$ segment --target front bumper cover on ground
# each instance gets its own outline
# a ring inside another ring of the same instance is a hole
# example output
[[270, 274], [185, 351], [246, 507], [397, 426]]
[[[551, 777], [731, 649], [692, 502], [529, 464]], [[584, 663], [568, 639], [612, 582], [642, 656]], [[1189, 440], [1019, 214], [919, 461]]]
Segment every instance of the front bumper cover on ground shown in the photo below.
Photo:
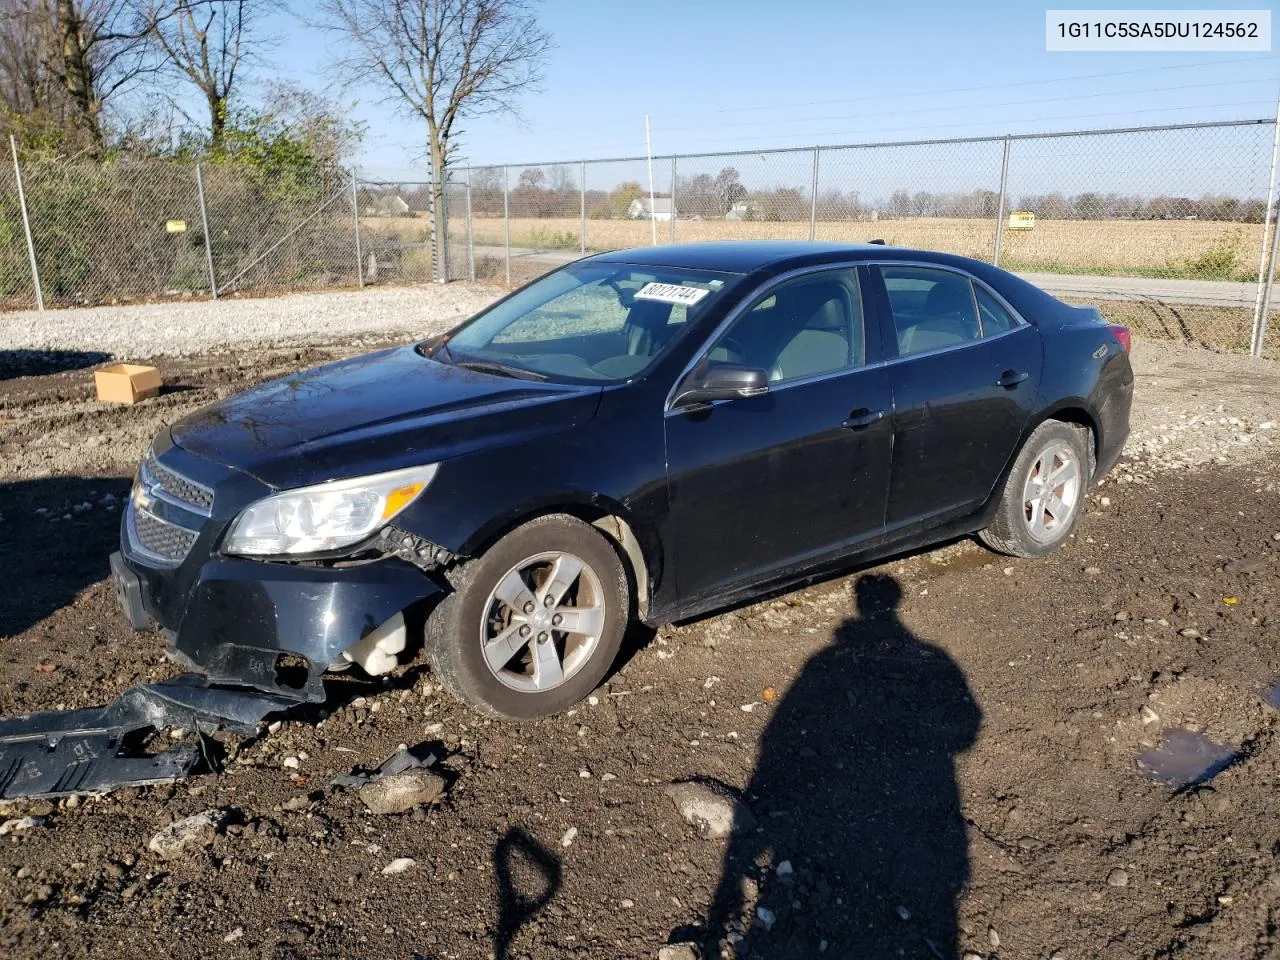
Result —
[[[36, 713], [0, 720], [0, 800], [102, 792], [112, 788], [178, 781], [190, 773], [202, 759], [213, 765], [206, 738], [219, 728], [251, 735], [265, 716], [297, 706], [298, 700], [251, 691], [216, 687], [203, 677], [184, 674], [169, 681], [132, 687], [110, 705], [96, 708]], [[144, 744], [151, 735], [174, 727], [195, 733], [198, 743], [180, 743], [160, 753], [145, 753]]]

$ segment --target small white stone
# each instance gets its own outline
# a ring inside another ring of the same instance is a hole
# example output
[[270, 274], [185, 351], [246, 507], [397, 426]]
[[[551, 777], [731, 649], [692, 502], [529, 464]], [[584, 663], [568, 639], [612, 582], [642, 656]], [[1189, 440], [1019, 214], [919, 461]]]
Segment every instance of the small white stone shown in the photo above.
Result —
[[766, 907], [760, 906], [756, 910], [755, 917], [756, 921], [764, 930], [768, 931], [772, 929], [776, 921], [776, 915]]
[[794, 871], [791, 863], [789, 860], [785, 860], [778, 864], [775, 870], [776, 876], [783, 877], [792, 875]]
[[579, 769], [578, 776], [583, 779], [589, 779], [593, 776], [587, 768]]
[[597, 706], [599, 703], [599, 699], [596, 695], [592, 695], [587, 698], [588, 705], [593, 706]]
[[276, 720], [268, 724], [267, 728], [269, 733], [278, 733], [283, 727], [282, 721]]
[[602, 774], [600, 779], [603, 781], [611, 781], [617, 779], [616, 775], [609, 773]]
[[300, 766], [300, 761], [298, 757], [294, 756], [288, 756], [283, 759], [282, 766], [286, 769], [297, 770]]
[[561, 846], [564, 848], [568, 848], [575, 840], [578, 834], [578, 829], [575, 827], [570, 827], [564, 834], [561, 839]]
[[404, 857], [394, 859], [381, 870], [382, 875], [392, 875], [404, 873], [416, 864], [416, 860], [412, 858]]
[[224, 936], [223, 941], [225, 943], [232, 943], [240, 939], [244, 934], [243, 927], [237, 927]]
[[896, 907], [896, 914], [904, 921], [910, 920], [911, 915], [910, 911], [903, 904]]

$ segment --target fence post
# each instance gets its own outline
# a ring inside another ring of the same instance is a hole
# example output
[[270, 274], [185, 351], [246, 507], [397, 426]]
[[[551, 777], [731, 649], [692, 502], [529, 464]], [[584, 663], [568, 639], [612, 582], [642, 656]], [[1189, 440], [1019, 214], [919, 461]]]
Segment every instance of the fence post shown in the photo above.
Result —
[[586, 173], [587, 165], [584, 159], [580, 165], [580, 252], [585, 255], [587, 249], [586, 244], [587, 214], [586, 189]]
[[357, 273], [358, 287], [362, 290], [364, 285], [363, 274], [362, 249], [360, 226], [360, 218], [358, 206], [358, 194], [356, 174], [354, 168], [351, 172], [351, 192], [353, 213], [355, 254]]
[[[1266, 321], [1264, 303], [1269, 301], [1269, 292], [1275, 268], [1274, 249], [1278, 238], [1276, 231], [1280, 231], [1280, 219], [1274, 216], [1278, 154], [1280, 154], [1280, 97], [1277, 106], [1276, 123], [1273, 133], [1273, 146], [1270, 164], [1269, 183], [1263, 227], [1258, 277], [1258, 287], [1251, 336], [1251, 355], [1260, 358], [1265, 337]], [[1267, 243], [1269, 233], [1271, 237], [1272, 254], [1270, 259], [1271, 269], [1269, 274], [1265, 272], [1268, 261], [1268, 250]]]
[[211, 248], [211, 241], [205, 194], [202, 176], [202, 164], [196, 164], [196, 178], [202, 226], [207, 268], [209, 276], [211, 299], [216, 301], [218, 296], [216, 276]]
[[476, 281], [474, 227], [472, 196], [472, 169], [469, 165], [467, 169], [466, 192], [466, 229], [468, 264], [468, 276], [470, 281]]
[[[1266, 340], [1270, 309], [1274, 283], [1274, 277], [1277, 267], [1277, 254], [1280, 250], [1280, 243], [1275, 242], [1278, 238], [1273, 238], [1266, 278], [1264, 295], [1262, 300], [1259, 319], [1255, 328], [1251, 354], [1256, 357], [1261, 357]], [[1276, 218], [1276, 226], [1280, 229], [1280, 218]]]
[[21, 209], [37, 307], [39, 311], [44, 312], [44, 304], [36, 256], [34, 244], [16, 145], [16, 138], [11, 134], [10, 142], [14, 165], [16, 181]]
[[1003, 143], [1002, 162], [997, 213], [996, 218], [996, 228], [993, 257], [993, 265], [999, 266], [1000, 260], [1005, 219], [1005, 209], [1007, 190], [1007, 181], [1010, 153], [1011, 139], [1006, 135]]
[[438, 282], [446, 284], [449, 280], [448, 208], [449, 175], [446, 167], [441, 172], [439, 196], [440, 200], [440, 208], [437, 213], [439, 249], [440, 253], [440, 274]]
[[503, 200], [504, 232], [506, 275], [506, 284], [511, 285], [511, 245], [509, 199], [509, 167], [503, 166]]
[[820, 148], [815, 146], [813, 150], [811, 184], [811, 200], [809, 234], [809, 241], [814, 241], [816, 237], [817, 198], [818, 194]]
[[677, 174], [677, 159], [674, 154], [671, 159], [671, 189], [670, 212], [669, 241], [674, 244], [676, 240], [676, 228], [677, 206], [676, 196]]

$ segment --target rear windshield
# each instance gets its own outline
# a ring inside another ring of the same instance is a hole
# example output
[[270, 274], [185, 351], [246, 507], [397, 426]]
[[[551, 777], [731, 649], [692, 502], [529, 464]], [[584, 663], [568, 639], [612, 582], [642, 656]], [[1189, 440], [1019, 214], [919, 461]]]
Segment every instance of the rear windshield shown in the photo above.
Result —
[[724, 296], [740, 277], [727, 273], [589, 261], [566, 266], [530, 284], [451, 334], [446, 347], [433, 353], [437, 359], [508, 375], [575, 382], [624, 381], [644, 371], [678, 338], [688, 323]]

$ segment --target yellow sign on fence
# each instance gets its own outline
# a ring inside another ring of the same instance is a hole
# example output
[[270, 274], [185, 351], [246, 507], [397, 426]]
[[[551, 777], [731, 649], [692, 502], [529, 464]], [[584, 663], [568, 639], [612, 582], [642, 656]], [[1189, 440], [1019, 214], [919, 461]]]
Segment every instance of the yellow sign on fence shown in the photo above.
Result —
[[166, 232], [172, 234], [187, 232], [187, 222], [183, 219], [168, 219], [165, 224]]
[[1008, 228], [1011, 230], [1030, 230], [1034, 228], [1035, 224], [1035, 214], [1028, 211], [1014, 211], [1009, 214], [1008, 221]]

